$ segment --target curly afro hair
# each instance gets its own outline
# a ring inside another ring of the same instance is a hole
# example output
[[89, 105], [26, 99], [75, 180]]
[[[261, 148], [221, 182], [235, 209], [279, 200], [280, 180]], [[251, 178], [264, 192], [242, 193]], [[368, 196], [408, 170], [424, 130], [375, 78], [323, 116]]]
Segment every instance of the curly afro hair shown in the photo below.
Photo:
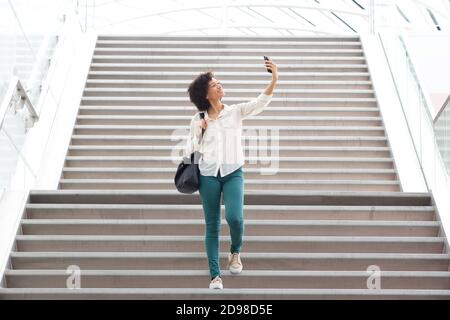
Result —
[[196, 106], [199, 111], [203, 112], [208, 110], [211, 106], [209, 102], [206, 98], [208, 90], [208, 85], [214, 76], [212, 72], [206, 72], [200, 74], [193, 80], [189, 86], [188, 91], [191, 102]]

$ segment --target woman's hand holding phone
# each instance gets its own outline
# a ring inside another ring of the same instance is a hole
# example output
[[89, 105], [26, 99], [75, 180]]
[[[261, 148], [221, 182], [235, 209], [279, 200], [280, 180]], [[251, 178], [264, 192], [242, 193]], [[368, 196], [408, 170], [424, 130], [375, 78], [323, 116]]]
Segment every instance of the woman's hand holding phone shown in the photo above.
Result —
[[278, 79], [277, 66], [269, 57], [265, 56], [264, 57], [266, 69], [268, 72], [272, 74], [272, 78], [273, 80], [277, 80]]

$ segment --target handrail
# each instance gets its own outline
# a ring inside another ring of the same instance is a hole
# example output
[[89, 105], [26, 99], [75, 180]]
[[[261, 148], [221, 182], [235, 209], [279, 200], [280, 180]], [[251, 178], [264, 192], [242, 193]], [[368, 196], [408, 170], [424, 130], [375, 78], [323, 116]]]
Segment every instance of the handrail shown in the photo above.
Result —
[[39, 120], [39, 117], [27, 93], [18, 77], [14, 76], [11, 81], [9, 86], [6, 92], [4, 100], [0, 108], [0, 129], [2, 128], [7, 111], [16, 96], [19, 95], [23, 104], [20, 105], [19, 108], [23, 107], [25, 104], [28, 110], [31, 115], [32, 122], [30, 127], [27, 122], [27, 129], [31, 127], [34, 123], [34, 122]]
[[434, 124], [438, 121], [441, 114], [450, 103], [450, 93], [447, 98], [439, 110], [435, 117], [433, 121]]
[[51, 57], [48, 54], [48, 49], [52, 47], [54, 42], [57, 43], [57, 36], [51, 35], [46, 35], [42, 41], [39, 48], [38, 52], [36, 54], [35, 61], [31, 72], [27, 82], [25, 83], [29, 94], [30, 98], [35, 99], [40, 95], [43, 78], [45, 78], [45, 75], [48, 71], [49, 62], [51, 61]]

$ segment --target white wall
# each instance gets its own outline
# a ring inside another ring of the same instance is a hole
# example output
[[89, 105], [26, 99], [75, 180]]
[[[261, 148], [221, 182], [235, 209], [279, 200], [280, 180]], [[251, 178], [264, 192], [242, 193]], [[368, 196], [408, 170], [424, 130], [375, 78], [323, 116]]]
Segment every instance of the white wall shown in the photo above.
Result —
[[450, 34], [434, 34], [424, 34], [404, 35], [404, 40], [412, 59], [417, 73], [429, 94], [433, 105], [430, 111], [432, 116], [434, 117], [443, 104], [450, 93]]

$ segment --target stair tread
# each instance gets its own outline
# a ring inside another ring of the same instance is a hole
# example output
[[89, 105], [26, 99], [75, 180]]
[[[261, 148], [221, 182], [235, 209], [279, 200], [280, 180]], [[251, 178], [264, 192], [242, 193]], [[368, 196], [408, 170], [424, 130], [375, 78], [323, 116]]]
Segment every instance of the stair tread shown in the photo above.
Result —
[[[271, 120], [275, 121], [280, 120], [334, 120], [380, 120], [383, 118], [379, 116], [253, 116], [250, 118], [245, 120], [259, 121], [264, 120]], [[78, 115], [76, 119], [120, 119], [151, 120], [155, 119], [162, 120], [191, 120], [193, 116], [189, 115], [186, 116], [182, 115], [119, 115]]]
[[[197, 111], [193, 106], [171, 106], [169, 111], [168, 106], [120, 106], [112, 105], [108, 106], [102, 105], [82, 105], [78, 108], [81, 110], [125, 110], [129, 111], [138, 110], [146, 111], [151, 110], [166, 111], [166, 112], [174, 110], [183, 111]], [[264, 110], [264, 113], [274, 111], [336, 111], [342, 112], [353, 111], [374, 111], [379, 110], [372, 107], [305, 107], [301, 106], [297, 107], [292, 107], [276, 106], [278, 107], [268, 108]]]
[[[381, 212], [384, 210], [407, 211], [415, 211], [434, 212], [434, 206], [404, 206], [393, 206], [385, 205], [387, 206], [376, 205], [370, 206], [358, 205], [348, 206], [342, 205], [338, 206], [330, 205], [316, 205], [312, 206], [308, 205], [251, 205], [245, 204], [245, 211], [260, 211], [277, 209], [285, 211], [289, 210], [302, 211], [315, 211], [320, 210], [341, 211], [364, 210], [372, 212]], [[31, 209], [35, 208], [56, 209], [65, 208], [84, 209], [82, 208], [91, 209], [101, 208], [104, 209], [134, 209], [138, 210], [145, 209], [168, 209], [172, 210], [203, 209], [201, 204], [194, 205], [190, 204], [175, 205], [173, 204], [97, 204], [82, 204], [78, 203], [74, 204], [70, 203], [27, 203], [25, 207]], [[220, 207], [224, 207], [223, 203]]]
[[[284, 130], [292, 130], [327, 131], [331, 130], [346, 131], [384, 131], [384, 126], [350, 126], [346, 127], [340, 126], [293, 126], [285, 125], [283, 126], [271, 126], [271, 129]], [[155, 130], [164, 129], [189, 129], [189, 124], [183, 125], [84, 125], [76, 124], [74, 128], [77, 129], [151, 129]], [[254, 129], [262, 129], [267, 130], [267, 126], [261, 125], [244, 125], [244, 128], [249, 130]]]
[[[279, 190], [267, 191], [260, 190], [262, 191], [244, 191], [244, 195], [253, 195], [263, 197], [267, 195], [301, 196], [312, 197], [310, 198], [321, 197], [340, 197], [368, 197], [377, 198], [381, 197], [410, 198], [423, 198], [430, 199], [431, 195], [427, 192], [403, 192], [377, 191], [366, 191], [362, 192], [358, 191], [294, 191], [290, 190], [282, 191]], [[123, 195], [123, 196], [134, 195], [166, 195], [168, 191], [152, 190], [104, 190], [100, 189], [96, 190], [88, 190], [84, 189], [76, 190], [61, 190], [63, 189], [52, 190], [32, 189], [30, 191], [30, 195], [40, 196], [49, 195], [61, 196], [68, 195], [77, 195], [81, 194], [96, 195], [112, 195], [115, 197]], [[180, 192], [171, 192], [176, 195], [180, 197]]]
[[[367, 278], [368, 274], [367, 271], [347, 271], [337, 270], [329, 271], [325, 270], [321, 271], [309, 270], [302, 271], [280, 270], [247, 270], [238, 277], [288, 277], [294, 276], [306, 277], [310, 276], [315, 277], [360, 277]], [[190, 276], [209, 276], [208, 270], [137, 270], [131, 269], [129, 270], [82, 270], [83, 276], [172, 276], [179, 277]], [[450, 278], [450, 271], [380, 271], [380, 275], [388, 277], [435, 277]], [[38, 269], [16, 270], [6, 269], [5, 276], [43, 276], [48, 275], [63, 276], [67, 276], [67, 270], [46, 270]], [[229, 276], [233, 274], [224, 269], [223, 275]]]
[[[172, 173], [176, 171], [176, 168], [136, 168], [138, 167], [131, 168], [109, 167], [102, 168], [90, 167], [64, 167], [62, 170], [66, 172], [165, 172]], [[275, 173], [381, 173], [395, 173], [395, 169], [332, 169], [334, 168], [326, 169], [309, 169], [287, 168], [278, 168]], [[247, 168], [243, 171], [250, 173], [274, 172], [273, 170], [261, 168]]]
[[[445, 237], [399, 237], [377, 236], [244, 236], [244, 241], [263, 242], [268, 241], [311, 242], [340, 242], [344, 243], [353, 242], [362, 242], [369, 243], [374, 242], [387, 243], [391, 242], [406, 243], [441, 243], [445, 242]], [[168, 236], [130, 235], [17, 235], [16, 239], [22, 241], [34, 241], [38, 240], [45, 241], [128, 241], [159, 241], [163, 242], [168, 241], [204, 241], [204, 236], [188, 236], [172, 235]], [[220, 236], [220, 239], [229, 240], [230, 236]]]
[[[356, 60], [365, 62], [365, 58], [362, 56], [338, 56], [334, 57], [324, 56], [300, 56], [298, 57], [282, 56], [277, 57], [277, 61], [290, 60], [302, 61], [307, 60], [316, 60], [333, 61], [337, 60], [348, 61]], [[94, 60], [103, 59], [127, 59], [134, 60], [139, 59], [154, 60], [179, 59], [179, 56], [173, 55], [153, 55], [149, 56], [123, 55], [108, 55], [102, 54], [100, 55], [94, 54], [93, 57]], [[254, 61], [255, 57], [253, 56], [245, 56], [241, 55], [233, 56], [209, 55], [207, 59], [228, 60], [247, 60]], [[201, 56], [186, 56], [182, 59], [189, 60], [197, 60], [204, 61], [205, 57]]]
[[[275, 220], [263, 219], [265, 220], [246, 219], [245, 226], [256, 225], [289, 226], [376, 226], [393, 227], [397, 226], [414, 227], [412, 226], [431, 227], [436, 227], [440, 226], [440, 221], [393, 221], [371, 220], [364, 221], [360, 220]], [[88, 219], [22, 219], [22, 225], [179, 225], [183, 226], [192, 225], [204, 225], [204, 219], [179, 219], [175, 220], [171, 219]], [[226, 224], [226, 219], [221, 219], [222, 224]]]
[[[113, 48], [105, 47], [96, 47], [94, 53], [97, 54], [100, 52], [125, 52], [129, 51], [150, 53], [153, 52], [194, 52], [199, 49], [191, 48], [131, 48], [111, 47]], [[331, 53], [329, 52], [338, 53], [363, 53], [363, 49], [342, 49], [338, 48], [316, 49], [306, 49], [274, 48], [270, 48], [269, 51], [271, 52], [284, 53], [318, 52]], [[260, 53], [262, 49], [258, 48], [201, 48], [201, 52], [248, 52]]]
[[[119, 146], [109, 145], [69, 145], [69, 150], [136, 150], [163, 150], [184, 149], [184, 146], [176, 145], [146, 145], [142, 146], [130, 145]], [[331, 146], [277, 146], [275, 147], [269, 146], [268, 149], [289, 150], [334, 150], [338, 151], [340, 150], [344, 151], [355, 150], [362, 151], [360, 150], [374, 151], [372, 150], [387, 151], [391, 149], [388, 147], [376, 147], [368, 146], [370, 147], [360, 146], [335, 146], [337, 147]], [[245, 149], [257, 149], [257, 146], [245, 146]], [[253, 168], [247, 168], [246, 170], [249, 170]]]
[[[242, 44], [242, 41], [237, 41], [230, 38], [219, 41], [221, 42], [205, 39], [179, 41], [181, 40], [176, 41], [168, 39], [164, 40], [104, 40], [100, 39], [95, 43], [99, 44], [124, 44], [128, 43], [135, 44], [196, 44], [208, 44], [212, 45], [225, 44]], [[349, 45], [360, 44], [360, 42], [338, 41], [298, 41], [293, 42], [288, 40], [278, 42], [281, 44], [286, 45], [296, 45], [303, 44], [307, 45], [322, 44], [326, 45], [333, 44], [347, 44]], [[244, 44], [273, 44], [273, 41], [264, 41], [263, 38], [260, 40], [255, 40], [249, 43]], [[311, 40], [315, 40], [312, 37]]]
[[[191, 71], [144, 71], [140, 72], [136, 71], [89, 71], [89, 75], [125, 75], [123, 74], [132, 75], [152, 75], [161, 76], [165, 75], [178, 76], [193, 76], [197, 75], [197, 72]], [[283, 77], [294, 76], [328, 76], [346, 77], [353, 76], [370, 76], [369, 72], [306, 72], [292, 72], [287, 71], [283, 72]], [[242, 76], [242, 72], [222, 71], [221, 73], [222, 77], [231, 76]], [[266, 79], [267, 75], [263, 72], [245, 72], [245, 76], [260, 76]]]
[[[197, 63], [199, 64], [192, 63], [186, 64], [184, 60], [179, 63], [101, 63], [97, 62], [91, 63], [91, 67], [163, 67], [184, 68], [188, 67], [209, 68], [233, 67], [248, 68], [255, 68], [260, 69], [261, 65], [258, 63], [234, 63], [230, 64], [222, 63]], [[327, 63], [319, 64], [318, 63], [308, 64], [287, 63], [279, 65], [283, 68], [341, 68], [346, 69], [365, 68], [369, 67], [365, 64], [325, 64]]]
[[[296, 156], [288, 157], [262, 157], [264, 156], [256, 157], [250, 157], [244, 156], [244, 160], [254, 160], [277, 159], [281, 161], [302, 161], [304, 162], [309, 161], [332, 162], [336, 161], [355, 162], [390, 162], [394, 159], [390, 157], [354, 157], [350, 158], [334, 157], [294, 157]], [[141, 160], [167, 160], [182, 159], [182, 156], [175, 157], [165, 156], [67, 156], [65, 160], [134, 160], [132, 159]]]
[[[383, 185], [400, 185], [400, 182], [396, 180], [335, 180], [331, 181], [323, 180], [304, 180], [300, 181], [267, 179], [247, 179], [245, 181], [246, 184], [260, 184], [261, 180], [265, 181], [264, 184], [289, 184], [293, 185], [298, 184], [306, 185], [313, 184], [324, 184], [328, 185], [345, 184], [349, 184], [360, 185], [364, 184]], [[173, 179], [60, 179], [60, 183], [82, 183], [87, 184], [104, 183], [125, 184], [129, 183], [140, 184], [145, 184], [152, 183], [163, 184], [168, 183], [173, 184]]]
[[[93, 101], [106, 100], [112, 101], [129, 100], [161, 101], [187, 102], [189, 101], [187, 97], [168, 97], [164, 96], [158, 97], [135, 97], [131, 96], [127, 97], [117, 96], [83, 96], [82, 100], [88, 101], [89, 100]], [[315, 102], [375, 102], [378, 100], [375, 98], [348, 98], [350, 97], [342, 98], [294, 98], [288, 97], [278, 98], [276, 97], [271, 99], [271, 102]], [[231, 103], [236, 103], [249, 100], [248, 97], [230, 97], [225, 100]]]
[[174, 41], [192, 39], [190, 40], [208, 39], [208, 40], [212, 39], [216, 41], [220, 41], [228, 39], [234, 39], [237, 41], [257, 41], [261, 40], [280, 41], [306, 39], [313, 39], [323, 41], [326, 39], [341, 39], [349, 41], [359, 41], [359, 36], [346, 34], [333, 36], [326, 36], [326, 35], [318, 37], [316, 35], [312, 36], [311, 35], [293, 36], [288, 35], [282, 37], [284, 38], [263, 35], [261, 36], [241, 36], [237, 37], [235, 36], [219, 35], [221, 36], [213, 35], [204, 35], [200, 36], [196, 35], [185, 36], [171, 35], [164, 35], [160, 36], [156, 35], [124, 35], [120, 33], [106, 33], [98, 36], [98, 40], [117, 40], [121, 39], [134, 40], [138, 39], [141, 40], [146, 40], [150, 39], [155, 40], [172, 40]]
[[[377, 290], [367, 289], [298, 289], [284, 288], [280, 289], [264, 288], [259, 289], [247, 288], [238, 288], [240, 289], [228, 288], [225, 290], [212, 290], [208, 288], [106, 288], [81, 288], [76, 290], [55, 288], [12, 288], [0, 289], [0, 296], [6, 296], [16, 295], [19, 297], [34, 297], [33, 294], [44, 294], [55, 295], [61, 298], [66, 296], [70, 297], [79, 296], [89, 297], [91, 295], [95, 298], [96, 295], [102, 295], [106, 298], [117, 296], [117, 298], [124, 299], [128, 294], [142, 295], [146, 299], [167, 299], [174, 295], [185, 295], [187, 298], [192, 297], [196, 299], [210, 299], [216, 297], [224, 298], [229, 297], [236, 299], [245, 299], [246, 296], [254, 294], [261, 298], [285, 297], [290, 295], [311, 296], [319, 298], [323, 296], [327, 296], [336, 297], [348, 295], [354, 298], [363, 297], [377, 297], [392, 296], [415, 297], [422, 298], [428, 296], [435, 296], [450, 299], [450, 290], [432, 289], [381, 289]], [[163, 295], [164, 298], [159, 297], [154, 295]]]
[[[450, 254], [410, 253], [280, 253], [266, 252], [262, 253], [252, 252], [247, 252], [241, 256], [246, 259], [300, 259], [304, 258], [313, 259], [375, 259], [392, 259], [397, 260], [420, 259], [427, 259], [450, 260]], [[12, 251], [11, 258], [43, 258], [47, 257], [62, 258], [78, 257], [81, 258], [90, 258], [94, 257], [103, 258], [164, 258], [170, 257], [185, 258], [206, 258], [206, 252], [18, 252]], [[228, 257], [228, 253], [223, 252], [218, 255], [223, 259]]]

